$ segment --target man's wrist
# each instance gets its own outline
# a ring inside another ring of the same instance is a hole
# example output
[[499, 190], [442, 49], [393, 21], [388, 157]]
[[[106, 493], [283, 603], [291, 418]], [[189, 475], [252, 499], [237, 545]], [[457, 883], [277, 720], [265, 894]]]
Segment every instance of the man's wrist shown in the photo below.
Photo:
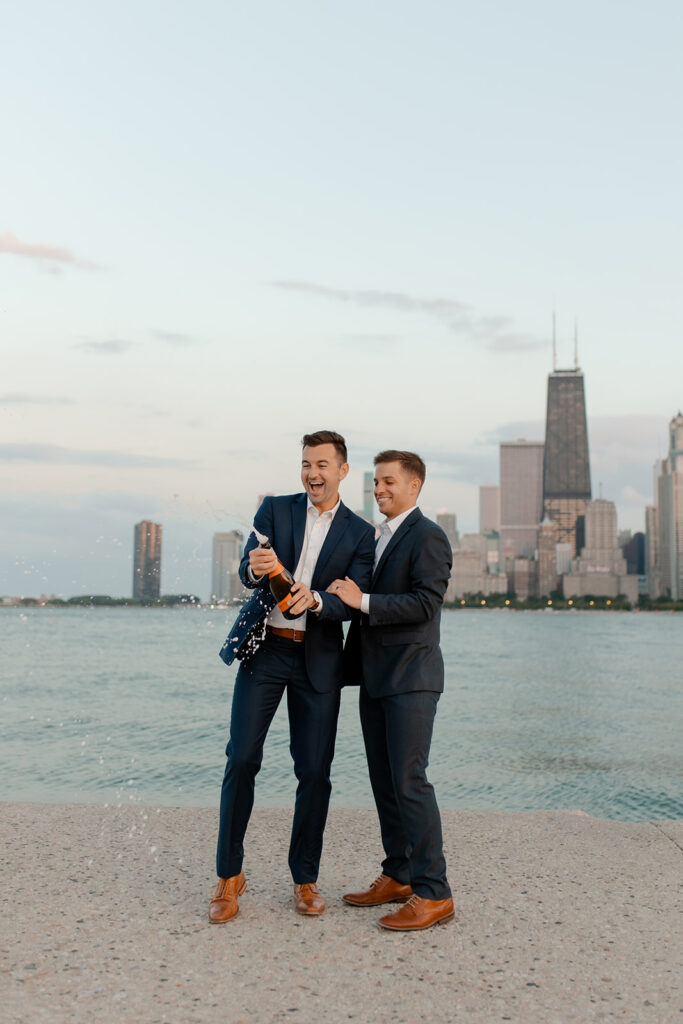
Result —
[[254, 572], [250, 563], [247, 567], [247, 574], [250, 582], [254, 583], [258, 583], [263, 579], [263, 575], [257, 576]]
[[317, 603], [313, 606], [312, 606], [311, 610], [314, 614], [318, 614], [322, 610], [323, 604], [320, 595], [317, 591], [311, 591], [311, 594]]
[[360, 610], [363, 614], [370, 615], [370, 594], [364, 593], [361, 596]]

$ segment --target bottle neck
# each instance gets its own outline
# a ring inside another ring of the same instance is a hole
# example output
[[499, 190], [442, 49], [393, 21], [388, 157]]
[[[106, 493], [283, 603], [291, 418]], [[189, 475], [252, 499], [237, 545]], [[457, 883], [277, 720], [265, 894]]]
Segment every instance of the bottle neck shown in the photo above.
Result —
[[284, 572], [284, 567], [278, 558], [277, 564], [272, 571], [269, 572], [268, 577], [272, 578], [279, 575]]

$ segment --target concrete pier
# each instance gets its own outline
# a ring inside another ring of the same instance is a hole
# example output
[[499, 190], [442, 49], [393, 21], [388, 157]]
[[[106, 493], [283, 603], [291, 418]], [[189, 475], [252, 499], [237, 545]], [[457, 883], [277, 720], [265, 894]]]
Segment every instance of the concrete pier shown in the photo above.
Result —
[[399, 934], [382, 931], [375, 922], [385, 909], [352, 909], [341, 902], [341, 893], [368, 884], [379, 872], [381, 849], [374, 811], [336, 809], [330, 815], [319, 885], [329, 905], [320, 919], [306, 919], [294, 913], [287, 864], [290, 810], [256, 809], [246, 841], [247, 890], [238, 917], [224, 926], [210, 926], [206, 914], [213, 885], [217, 812], [209, 809], [3, 803], [0, 893], [0, 1013], [7, 1024], [86, 1022], [93, 1024], [180, 1024], [194, 1022], [230, 1024], [381, 1022], [403, 1024], [442, 1022], [541, 1024], [604, 1021], [650, 1024], [683, 1020], [680, 889], [683, 860], [683, 822], [620, 823], [562, 811], [525, 813], [447, 812], [443, 815], [446, 852], [456, 905], [456, 921], [421, 933]]

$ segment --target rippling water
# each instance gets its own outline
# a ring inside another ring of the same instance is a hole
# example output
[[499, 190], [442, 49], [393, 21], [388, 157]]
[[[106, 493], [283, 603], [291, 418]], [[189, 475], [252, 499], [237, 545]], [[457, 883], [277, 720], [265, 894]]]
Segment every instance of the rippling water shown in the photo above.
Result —
[[[512, 613], [504, 610], [444, 612], [442, 632], [447, 681], [437, 716], [430, 772], [442, 808], [513, 809], [578, 808], [597, 816], [628, 820], [683, 817], [681, 736], [683, 732], [683, 616], [605, 613]], [[225, 613], [213, 610], [89, 609], [1, 609], [0, 614], [0, 781], [5, 799], [217, 805], [223, 769], [228, 718], [235, 668], [227, 669], [217, 656], [228, 627]], [[354, 806], [373, 806], [357, 715], [357, 689], [344, 690], [333, 776], [335, 802]], [[263, 769], [257, 780], [257, 800], [266, 805], [290, 804], [295, 790], [284, 701], [267, 738]]]

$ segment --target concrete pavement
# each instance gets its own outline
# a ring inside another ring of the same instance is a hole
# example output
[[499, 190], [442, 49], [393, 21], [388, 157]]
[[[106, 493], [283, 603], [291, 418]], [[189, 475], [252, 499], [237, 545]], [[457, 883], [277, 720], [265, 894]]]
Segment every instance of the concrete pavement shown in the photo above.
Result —
[[381, 849], [374, 811], [338, 809], [331, 811], [319, 884], [329, 904], [321, 919], [305, 919], [293, 912], [287, 863], [290, 810], [256, 809], [247, 837], [245, 868], [249, 884], [238, 917], [222, 927], [208, 924], [207, 909], [212, 888], [217, 813], [211, 809], [2, 803], [0, 807], [3, 839], [0, 890], [0, 1013], [7, 1024], [216, 1022], [234, 1024], [375, 1022], [401, 1024], [423, 1022], [549, 1024], [602, 1021], [642, 1024], [683, 1021], [680, 885], [683, 862], [683, 822], [620, 823], [562, 811], [524, 813], [444, 812], [445, 848], [456, 905], [456, 921], [421, 933], [390, 934], [375, 925], [383, 909], [353, 909], [340, 902], [342, 893], [370, 882], [379, 871]]

